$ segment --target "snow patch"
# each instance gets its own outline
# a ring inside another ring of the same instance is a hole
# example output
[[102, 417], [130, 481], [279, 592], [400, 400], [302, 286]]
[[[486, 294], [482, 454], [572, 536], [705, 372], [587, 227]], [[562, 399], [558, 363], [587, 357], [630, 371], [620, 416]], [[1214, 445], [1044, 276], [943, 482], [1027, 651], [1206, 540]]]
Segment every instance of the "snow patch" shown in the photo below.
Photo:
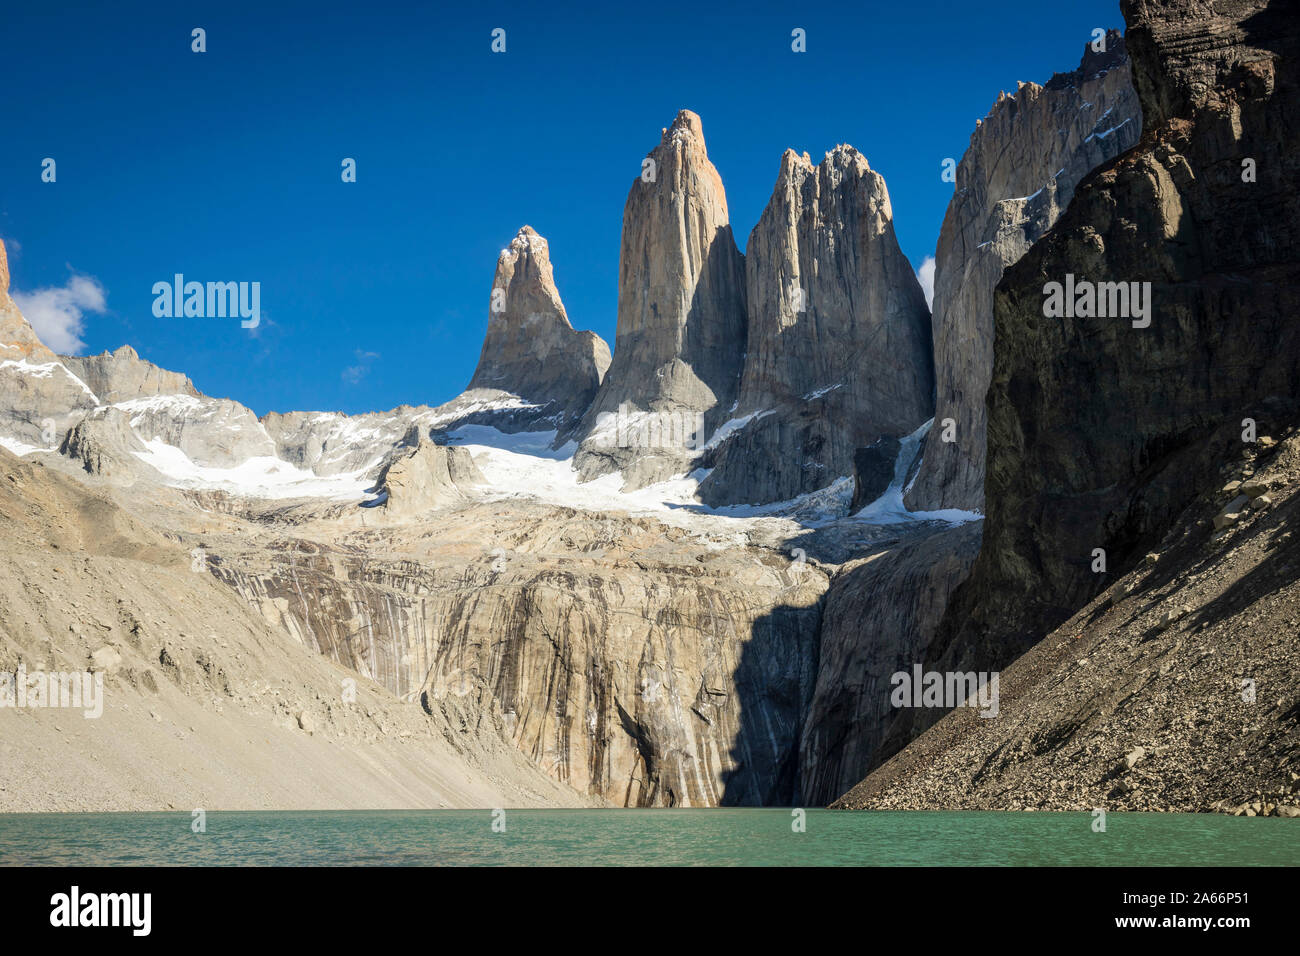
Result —
[[735, 518], [796, 517], [805, 522], [822, 522], [834, 520], [846, 514], [851, 504], [853, 492], [853, 477], [841, 476], [825, 487], [788, 500], [761, 505], [747, 504], [724, 506], [711, 510], [717, 514]]
[[409, 423], [426, 428], [439, 430], [445, 425], [479, 413], [493, 411], [523, 411], [544, 409], [548, 403], [529, 402], [518, 395], [497, 389], [482, 389], [486, 394], [496, 397], [480, 397], [465, 399], [466, 393], [444, 404], [417, 414], [410, 419]]
[[881, 496], [861, 509], [854, 517], [873, 524], [897, 524], [918, 521], [943, 521], [954, 524], [959, 524], [982, 519], [983, 514], [955, 509], [948, 509], [926, 512], [909, 512], [903, 503], [904, 485], [908, 473], [919, 452], [922, 440], [934, 422], [930, 419], [913, 432], [901, 440], [898, 454], [895, 461], [893, 477], [889, 486]]
[[742, 430], [752, 422], [773, 413], [771, 410], [761, 410], [741, 417], [730, 419], [717, 428], [707, 442], [700, 450], [707, 451], [718, 447], [726, 441], [734, 434]]
[[636, 491], [623, 492], [623, 475], [614, 473], [581, 483], [571, 461], [577, 446], [573, 441], [558, 450], [550, 449], [555, 437], [554, 431], [506, 434], [488, 426], [473, 425], [458, 429], [449, 435], [449, 443], [466, 447], [489, 484], [482, 493], [486, 500], [531, 499], [558, 506], [598, 512], [618, 511], [655, 517], [665, 523], [694, 530], [726, 528], [757, 519], [781, 520], [788, 523], [792, 532], [811, 521], [831, 521], [846, 514], [852, 497], [852, 479], [844, 476], [820, 490], [786, 501], [762, 505], [743, 504], [710, 509], [697, 500], [698, 489], [711, 470], [701, 468]]
[[465, 445], [474, 448], [492, 448], [517, 454], [552, 460], [570, 460], [577, 447], [575, 442], [569, 442], [559, 450], [550, 449], [557, 435], [555, 430], [507, 433], [490, 426], [470, 424], [447, 433], [447, 445]]
[[802, 396], [804, 400], [811, 401], [821, 397], [835, 389], [843, 387], [843, 382], [821, 388]]
[[195, 397], [179, 394], [165, 394], [118, 402], [108, 407], [116, 407], [128, 414], [132, 428], [138, 427], [148, 414], [165, 414], [179, 418], [202, 410], [203, 402]]
[[1083, 142], [1089, 141], [1095, 138], [1099, 139], [1108, 137], [1132, 121], [1130, 117], [1117, 125], [1099, 133], [1094, 133], [1088, 136]]
[[21, 374], [37, 378], [51, 378], [56, 370], [61, 372], [67, 376], [98, 404], [98, 400], [93, 393], [83, 381], [60, 362], [53, 362], [37, 364], [24, 358], [17, 360], [6, 360], [0, 363], [0, 369], [13, 368]]
[[197, 465], [182, 450], [159, 439], [145, 442], [146, 452], [134, 452], [135, 456], [158, 471], [175, 487], [219, 490], [248, 497], [276, 499], [311, 496], [338, 499], [354, 499], [362, 496], [366, 487], [372, 483], [365, 475], [365, 468], [348, 474], [323, 478], [273, 456], [252, 457], [232, 468], [220, 468]]
[[21, 457], [36, 452], [43, 452], [51, 450], [31, 445], [11, 437], [0, 435], [0, 446], [5, 448], [14, 454]]

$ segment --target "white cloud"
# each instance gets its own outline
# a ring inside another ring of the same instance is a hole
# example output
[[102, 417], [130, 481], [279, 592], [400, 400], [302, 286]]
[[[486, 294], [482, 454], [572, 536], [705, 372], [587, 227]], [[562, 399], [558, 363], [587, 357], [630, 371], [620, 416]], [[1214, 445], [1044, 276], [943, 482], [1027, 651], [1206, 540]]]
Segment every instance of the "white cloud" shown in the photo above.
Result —
[[48, 347], [59, 354], [75, 354], [86, 346], [81, 338], [84, 328], [84, 316], [85, 312], [102, 313], [106, 311], [106, 292], [98, 280], [93, 277], [73, 274], [63, 287], [44, 288], [29, 292], [12, 291], [11, 296], [40, 339]]
[[923, 259], [921, 265], [916, 274], [925, 296], [927, 306], [933, 309], [934, 279], [936, 261], [934, 257], [928, 256]]
[[360, 350], [354, 350], [359, 364], [344, 369], [342, 373], [342, 379], [349, 384], [356, 385], [367, 375], [371, 368], [372, 362], [380, 357], [379, 353]]

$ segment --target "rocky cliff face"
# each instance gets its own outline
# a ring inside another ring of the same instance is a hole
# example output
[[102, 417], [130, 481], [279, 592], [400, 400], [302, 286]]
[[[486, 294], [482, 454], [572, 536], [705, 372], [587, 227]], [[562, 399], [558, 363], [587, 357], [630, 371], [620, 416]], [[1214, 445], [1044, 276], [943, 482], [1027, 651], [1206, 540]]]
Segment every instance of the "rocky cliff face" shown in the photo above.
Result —
[[655, 519], [547, 508], [519, 501], [456, 506], [429, 520], [384, 529], [382, 550], [375, 549], [374, 530], [340, 535], [336, 521], [254, 529], [252, 523], [205, 536], [212, 572], [251, 602], [280, 631], [433, 712], [452, 701], [474, 729], [498, 732], [555, 779], [620, 806], [701, 806], [792, 802], [797, 792], [800, 725], [812, 692], [824, 572], [743, 533], [703, 534], [666, 526]]
[[188, 377], [178, 373], [165, 370], [141, 358], [131, 346], [124, 345], [112, 352], [107, 351], [95, 356], [61, 356], [62, 363], [90, 387], [101, 403], [108, 404], [161, 395], [181, 395], [197, 398], [201, 396]]
[[406, 517], [423, 515], [442, 507], [467, 501], [473, 488], [487, 483], [466, 448], [444, 446], [420, 439], [414, 449], [398, 451], [381, 471], [373, 488], [379, 497], [363, 504], [368, 507], [380, 507], [387, 516]]
[[815, 167], [807, 155], [786, 150], [771, 199], [749, 238], [745, 267], [748, 308], [748, 344], [733, 428], [705, 463], [713, 469], [700, 486], [701, 499], [710, 504], [761, 503], [791, 499], [853, 473], [854, 452], [884, 436], [897, 438], [910, 433], [931, 416], [933, 384], [929, 315], [921, 288], [894, 235], [890, 199], [883, 179], [851, 146], [837, 146]]
[[[1300, 782], [1296, 772], [1297, 717], [1300, 713], [1300, 671], [1295, 667], [1295, 620], [1300, 611], [1300, 541], [1292, 530], [1300, 512], [1300, 431], [1271, 445], [1244, 445], [1214, 476], [1224, 484], [1199, 497], [1145, 560], [1001, 673], [998, 719], [984, 719], [971, 708], [958, 708], [835, 803], [843, 807], [906, 810], [1124, 810], [1193, 812], [1217, 810], [1252, 816], [1300, 816]], [[1254, 504], [1240, 509], [1229, 507], [1243, 486]], [[1224, 510], [1241, 516], [1217, 529]]]
[[452, 498], [378, 527], [368, 511], [364, 528], [320, 507], [252, 516], [203, 537], [213, 573], [248, 599], [277, 630], [429, 709], [454, 700], [478, 732], [498, 732], [555, 778], [587, 795], [630, 806], [690, 806], [824, 803], [836, 797], [940, 715], [889, 708], [888, 676], [925, 655], [946, 600], [977, 549], [980, 525], [871, 527], [851, 521], [789, 536], [790, 528], [730, 522], [674, 528], [656, 517], [543, 506], [524, 500], [495, 499], [463, 484]]
[[[928, 438], [919, 474], [905, 499], [912, 510], [983, 510], [986, 427], [985, 400], [993, 365], [993, 290], [1008, 265], [1015, 262], [1050, 228], [1070, 202], [1077, 186], [1090, 171], [1136, 144], [1141, 131], [1141, 111], [1132, 85], [1124, 39], [1115, 31], [1108, 32], [1103, 53], [1087, 47], [1078, 70], [1054, 76], [1045, 86], [1022, 82], [1014, 95], [1001, 94], [987, 117], [979, 123], [958, 166], [955, 192], [946, 212], [937, 247], [933, 308], [933, 327], [937, 390], [936, 425]], [[956, 428], [945, 431], [943, 420], [951, 419]]]
[[116, 404], [129, 413], [132, 428], [146, 441], [159, 440], [182, 451], [196, 465], [222, 468], [232, 468], [252, 458], [273, 458], [276, 453], [276, 446], [253, 412], [242, 404], [226, 399], [180, 395], [160, 395]]
[[467, 391], [488, 390], [511, 394], [540, 407], [538, 415], [554, 428], [568, 432], [587, 410], [611, 361], [607, 344], [592, 332], [572, 329], [554, 281], [548, 242], [526, 225], [502, 252], [494, 275], [488, 327], [477, 367]]
[[833, 578], [824, 605], [816, 683], [801, 734], [800, 752], [802, 800], [812, 805], [826, 805], [861, 780], [866, 768], [877, 766], [941, 716], [942, 712], [892, 708], [890, 675], [911, 670], [914, 663], [924, 659], [951, 594], [965, 576], [979, 548], [981, 524], [971, 523], [899, 541], [895, 546], [845, 564]]
[[[23, 460], [0, 448], [0, 674], [92, 671], [103, 680], [102, 715], [92, 721], [66, 709], [0, 707], [1, 812], [148, 811], [174, 806], [243, 810], [575, 806], [591, 803], [547, 775], [495, 731], [471, 726], [453, 694], [426, 711], [320, 654], [314, 646], [299, 644], [211, 574], [196, 573], [192, 549], [213, 529], [233, 529], [225, 517], [139, 485], [127, 495], [58, 473], [59, 459]], [[162, 530], [152, 506], [168, 498], [182, 507], [169, 510]], [[251, 522], [236, 532], [247, 542], [259, 535]]]
[[735, 401], [746, 336], [744, 263], [732, 237], [722, 179], [708, 158], [699, 116], [683, 109], [663, 134], [629, 193], [624, 213], [620, 258], [617, 336], [613, 360], [597, 395], [575, 436], [582, 440], [574, 462], [584, 480], [621, 470], [627, 488], [638, 488], [686, 471], [694, 452], [727, 416]]
[[110, 406], [97, 409], [87, 414], [70, 429], [60, 445], [59, 452], [72, 460], [79, 462], [88, 474], [117, 480], [132, 481], [139, 475], [160, 481], [161, 476], [137, 457], [147, 449], [131, 427], [128, 414], [120, 408]]
[[[1053, 230], [1006, 272], [995, 297], [995, 359], [989, 396], [988, 516], [982, 553], [945, 619], [942, 641], [952, 654], [978, 654], [989, 665], [1005, 662], [1075, 611], [1156, 543], [1184, 507], [1218, 480], [1218, 466], [1243, 445], [1294, 422], [1300, 387], [1300, 176], [1300, 22], [1283, 3], [1124, 0], [1129, 49], [1146, 128], [1140, 145], [1084, 182]], [[1115, 302], [1106, 318], [1087, 308], [1087, 283], [1132, 283], [1127, 311], [1114, 288], [1101, 297]], [[1052, 283], [1083, 283], [1065, 315], [1057, 315], [1048, 302]], [[1097, 548], [1105, 551], [1106, 573], [1094, 573]]]
[[[87, 357], [65, 356], [58, 358], [62, 365], [82, 379], [94, 391], [99, 407], [107, 406], [125, 413], [135, 434], [145, 441], [158, 439], [181, 450], [196, 465], [224, 468], [235, 467], [251, 458], [275, 456], [277, 447], [251, 409], [235, 401], [202, 395], [185, 375], [166, 370], [142, 358], [127, 344], [114, 351]], [[119, 447], [127, 438], [113, 425]], [[100, 427], [101, 439], [108, 436]]]
[[55, 448], [71, 423], [99, 403], [87, 384], [66, 368], [55, 354], [42, 344], [9, 295], [9, 271], [5, 247], [0, 242], [0, 440], [13, 449]]
[[272, 412], [262, 417], [261, 422], [276, 448], [276, 454], [284, 460], [322, 476], [344, 474], [378, 464], [386, 454], [399, 444], [417, 418], [429, 409], [403, 406], [387, 412], [350, 415], [334, 412]]
[[[1263, 2], [1128, 1], [1137, 87], [1148, 123], [1143, 144], [1074, 188], [1074, 200], [1054, 228], [1008, 271], [995, 299], [995, 362], [989, 392], [988, 537], [970, 582], [936, 625], [979, 542], [980, 526], [945, 527], [890, 512], [885, 523], [701, 515], [690, 507], [635, 513], [645, 500], [627, 499], [625, 509], [592, 505], [595, 489], [574, 494], [575, 505], [480, 486], [499, 448], [483, 451], [478, 463], [423, 439], [473, 423], [527, 425], [539, 406], [512, 392], [476, 388], [439, 408], [402, 408], [376, 416], [270, 415], [263, 424], [199, 395], [151, 392], [151, 376], [99, 370], [114, 404], [88, 417], [69, 434], [64, 454], [107, 477], [155, 435], [212, 462], [273, 452], [330, 474], [392, 462], [382, 478], [393, 521], [353, 500], [264, 501], [217, 489], [103, 488], [89, 503], [48, 478], [70, 462], [49, 456], [50, 468], [0, 461], [0, 618], [18, 637], [3, 662], [54, 648], [82, 659], [98, 651], [68, 627], [81, 599], [102, 611], [109, 573], [131, 584], [101, 628], [150, 694], [174, 684], [174, 712], [192, 718], [180, 698], [200, 693], [278, 731], [320, 726], [344, 743], [393, 744], [397, 726], [464, 746], [467, 760], [484, 759], [495, 740], [583, 794], [639, 807], [825, 800], [900, 747], [938, 715], [888, 708], [885, 684], [894, 669], [995, 670], [1133, 564], [1132, 559], [1212, 480], [1250, 416], [1264, 435], [1293, 419], [1299, 359], [1296, 327], [1296, 28]], [[820, 486], [803, 472], [854, 468], [865, 494], [888, 478], [890, 500], [901, 497], [915, 441], [836, 436], [807, 429], [801, 409], [908, 415], [903, 397], [925, 390], [891, 362], [893, 347], [862, 369], [819, 345], [898, 335], [915, 348], [916, 289], [892, 271], [887, 197], [863, 161], [846, 148], [816, 168], [794, 156], [784, 171], [756, 248], [754, 296], [765, 304], [747, 327], [745, 267], [730, 237], [720, 180], [705, 156], [698, 118], [684, 112], [650, 157], [649, 178], [632, 186], [623, 233], [618, 352], [579, 430], [584, 478], [618, 469], [633, 488], [694, 465], [682, 426], [702, 416], [708, 434], [748, 402], [750, 428], [737, 421], [710, 449], [720, 470], [799, 449], [798, 470], [773, 464], [742, 497]], [[1073, 279], [1152, 282], [1155, 306], [1136, 328], [1130, 317], [1046, 316], [1044, 286]], [[89, 399], [56, 390], [24, 398], [13, 421], [99, 403], [67, 367], [47, 361], [25, 324], [4, 319], [18, 382], [76, 382]], [[507, 264], [526, 304], [501, 331], [511, 366], [544, 375], [521, 332], [531, 316], [559, 307], [526, 235]], [[1053, 216], [1064, 171], [1048, 170], [1038, 199], [1015, 193], [992, 201], [1001, 211], [991, 221], [999, 237]], [[1275, 705], [1266, 758], [1284, 754], [1293, 685], [1282, 685], [1284, 648], [1258, 642], [1244, 659], [1270, 654], [1266, 677], [1291, 695]], [[347, 710], [329, 687], [349, 674], [374, 679], [373, 700], [404, 700], [406, 708]], [[76, 522], [78, 604], [65, 602], [45, 587], [62, 570], [65, 524]], [[1243, 607], [1295, 568], [1247, 568]], [[1126, 660], [1149, 654], [1144, 627], [1130, 631], [1107, 672], [1126, 674]], [[1017, 94], [1016, 111], [1042, 108], [1039, 121], [1059, 125], [1047, 88]], [[975, 151], [968, 175], [1001, 196], [995, 161]], [[1013, 774], [1024, 740], [1002, 737], [992, 775]], [[1045, 752], [1072, 733], [1075, 720], [1030, 727]], [[1195, 555], [1181, 566], [1189, 580], [1150, 581], [1172, 597], [1197, 574]], [[1081, 721], [1124, 702], [1113, 684]], [[647, 415], [679, 416], [640, 444]], [[48, 517], [28, 507], [26, 497], [58, 494]], [[180, 633], [174, 645], [148, 636], [148, 620]], [[798, 280], [803, 312], [784, 299], [783, 279]], [[150, 586], [188, 606], [170, 618]], [[159, 530], [145, 539], [123, 531], [135, 519]], [[298, 669], [311, 674], [312, 699], [294, 689]], [[263, 661], [279, 661], [274, 703]], [[1094, 548], [1105, 548], [1109, 570], [1093, 575]], [[536, 460], [537, 484], [564, 484]], [[21, 552], [49, 539], [38, 564]], [[1206, 670], [1205, 689], [1234, 669]], [[250, 606], [226, 613], [231, 590]], [[1253, 182], [1241, 180], [1242, 159], [1252, 158]], [[185, 563], [197, 550], [209, 576]], [[1275, 631], [1288, 605], [1268, 610]]]

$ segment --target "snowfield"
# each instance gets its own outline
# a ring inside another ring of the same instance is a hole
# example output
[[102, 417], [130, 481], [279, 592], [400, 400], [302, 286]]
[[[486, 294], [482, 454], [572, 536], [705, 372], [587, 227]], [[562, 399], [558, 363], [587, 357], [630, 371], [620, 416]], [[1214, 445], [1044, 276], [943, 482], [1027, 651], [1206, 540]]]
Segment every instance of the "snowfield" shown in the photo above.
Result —
[[84, 382], [59, 362], [33, 363], [24, 358], [16, 360], [8, 359], [0, 362], [0, 371], [11, 369], [20, 374], [38, 378], [51, 378], [56, 371], [60, 372], [68, 377], [88, 395], [94, 401], [98, 401], [94, 394]]
[[364, 489], [372, 484], [373, 467], [348, 474], [322, 477], [272, 456], [254, 457], [231, 469], [201, 466], [195, 463], [181, 450], [158, 439], [145, 442], [148, 451], [135, 453], [137, 458], [156, 469], [176, 487], [219, 490], [246, 497], [267, 498], [321, 497], [335, 500], [358, 499], [364, 498]]
[[[486, 425], [467, 425], [448, 433], [447, 442], [467, 448], [489, 484], [478, 492], [483, 501], [532, 500], [559, 507], [650, 516], [681, 527], [772, 520], [788, 523], [792, 529], [848, 519], [878, 526], [923, 521], [958, 523], [982, 519], [982, 514], [962, 511], [908, 512], [903, 503], [905, 477], [912, 471], [930, 421], [902, 440], [891, 484], [882, 496], [853, 515], [848, 515], [853, 493], [853, 476], [841, 476], [822, 489], [788, 501], [709, 508], [696, 500], [697, 489], [708, 473], [704, 468], [636, 491], [624, 492], [622, 474], [609, 474], [583, 484], [571, 464], [577, 447], [573, 441], [556, 450], [556, 431], [507, 433]], [[232, 467], [201, 466], [180, 449], [157, 436], [139, 435], [147, 450], [133, 454], [161, 474], [168, 485], [179, 488], [219, 490], [237, 496], [261, 499], [317, 498], [371, 505], [381, 503], [368, 494], [386, 457], [410, 423], [427, 429], [444, 415], [424, 412], [406, 422], [386, 419], [358, 421], [337, 413], [324, 413], [315, 421], [331, 423], [322, 447], [322, 459], [373, 446], [373, 455], [364, 467], [325, 477], [269, 454], [251, 457]], [[133, 429], [147, 427], [152, 416], [203, 421], [218, 429], [202, 400], [187, 395], [159, 395], [115, 404], [129, 415]], [[770, 412], [761, 411], [726, 422], [705, 447], [713, 447]], [[513, 395], [465, 403], [474, 409], [530, 407]], [[53, 451], [0, 435], [0, 445], [19, 456]], [[10, 361], [3, 366], [23, 364], [23, 373], [46, 376], [63, 367], [54, 363], [36, 366]]]
[[884, 493], [878, 498], [861, 509], [854, 517], [865, 522], [881, 525], [920, 521], [941, 521], [953, 524], [960, 524], [975, 520], [981, 520], [984, 516], [980, 513], [954, 509], [926, 512], [913, 512], [906, 509], [903, 499], [908, 487], [904, 487], [907, 475], [916, 461], [922, 441], [933, 423], [932, 418], [899, 442], [901, 446], [895, 462], [892, 481]]
[[[572, 443], [553, 451], [554, 432], [506, 434], [487, 426], [468, 426], [448, 434], [449, 443], [466, 447], [491, 486], [485, 492], [485, 500], [534, 499], [558, 506], [597, 511], [623, 511], [635, 514], [651, 514], [664, 520], [676, 515], [683, 523], [700, 516], [740, 520], [767, 518], [785, 519], [805, 525], [824, 523], [845, 517], [853, 495], [853, 477], [842, 476], [827, 487], [792, 500], [766, 504], [747, 504], [708, 508], [694, 498], [699, 485], [709, 472], [701, 470], [632, 492], [622, 492], [623, 477], [613, 473], [582, 484], [571, 464], [576, 444]], [[908, 512], [903, 504], [904, 482], [931, 422], [927, 422], [903, 440], [891, 485], [881, 497], [852, 517], [869, 524], [892, 524], [914, 521], [938, 521], [957, 523], [983, 519], [983, 515], [954, 509], [932, 512]]]

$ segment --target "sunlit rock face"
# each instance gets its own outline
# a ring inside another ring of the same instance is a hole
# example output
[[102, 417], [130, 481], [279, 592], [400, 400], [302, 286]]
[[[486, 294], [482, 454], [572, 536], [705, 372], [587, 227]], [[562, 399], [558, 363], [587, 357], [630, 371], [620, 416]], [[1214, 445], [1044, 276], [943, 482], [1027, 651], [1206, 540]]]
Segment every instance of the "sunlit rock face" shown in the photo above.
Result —
[[609, 347], [593, 332], [575, 330], [570, 323], [555, 284], [548, 242], [526, 225], [500, 254], [493, 280], [488, 326], [478, 365], [466, 390], [493, 390], [518, 396], [522, 401], [538, 407], [539, 420], [545, 418], [552, 429], [566, 430], [574, 425], [590, 405], [610, 363]]
[[[594, 402], [575, 435], [582, 441], [574, 462], [585, 480], [618, 470], [629, 490], [685, 472], [704, 438], [696, 432], [711, 433], [727, 417], [736, 399], [746, 340], [744, 261], [733, 240], [722, 180], [707, 155], [701, 120], [695, 113], [683, 109], [664, 133], [632, 186], [624, 210], [620, 258], [617, 334], [613, 360]], [[639, 444], [618, 438], [628, 432], [614, 425], [619, 417], [655, 416], [657, 438]]]
[[827, 153], [819, 165], [789, 149], [783, 155], [773, 195], [748, 240], [746, 263], [748, 334], [739, 398], [730, 416], [734, 424], [703, 464], [712, 469], [700, 486], [701, 499], [710, 504], [761, 503], [791, 499], [853, 474], [854, 453], [885, 435], [894, 439], [910, 433], [931, 416], [933, 385], [929, 314], [919, 282], [896, 240], [886, 182], [854, 147], [842, 145]]
[[1079, 183], [1095, 168], [1138, 143], [1143, 116], [1133, 87], [1124, 39], [1114, 30], [1105, 36], [1103, 52], [1087, 46], [1078, 69], [1054, 75], [1045, 85], [1021, 83], [1013, 96], [1002, 92], [987, 117], [979, 123], [957, 168], [955, 191], [946, 212], [937, 247], [933, 310], [934, 353], [937, 384], [936, 425], [928, 437], [921, 468], [905, 500], [912, 510], [983, 510], [986, 431], [985, 399], [993, 366], [993, 290], [1008, 265], [1017, 261], [1055, 222], [1068, 205]]
[[69, 426], [97, 404], [96, 397], [89, 387], [60, 361], [59, 357], [43, 344], [9, 295], [9, 268], [4, 245], [0, 241], [0, 438], [14, 450], [55, 448]]

